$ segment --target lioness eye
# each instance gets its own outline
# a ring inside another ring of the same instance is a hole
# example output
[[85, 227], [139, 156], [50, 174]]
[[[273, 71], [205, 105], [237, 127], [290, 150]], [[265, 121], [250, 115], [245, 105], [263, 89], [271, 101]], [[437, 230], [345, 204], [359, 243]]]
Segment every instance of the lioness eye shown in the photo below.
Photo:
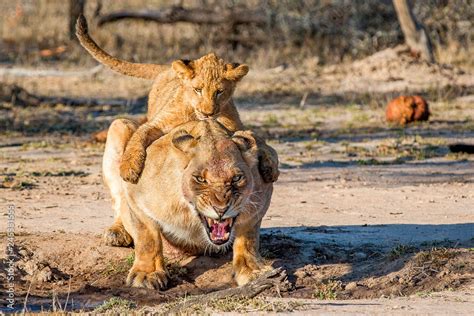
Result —
[[217, 95], [219, 96], [223, 94], [224, 90], [217, 90]]
[[232, 178], [232, 182], [238, 182], [244, 177], [241, 175], [236, 175]]
[[202, 91], [202, 89], [200, 88], [194, 88], [194, 92], [199, 95], [201, 95]]
[[202, 184], [202, 183], [206, 183], [206, 179], [200, 176], [194, 176], [195, 181]]

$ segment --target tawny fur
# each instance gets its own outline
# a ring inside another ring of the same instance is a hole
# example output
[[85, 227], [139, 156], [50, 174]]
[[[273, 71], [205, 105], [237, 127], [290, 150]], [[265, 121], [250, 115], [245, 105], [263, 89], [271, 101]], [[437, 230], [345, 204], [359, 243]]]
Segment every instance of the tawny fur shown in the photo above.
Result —
[[[233, 63], [226, 63], [212, 52], [196, 60], [175, 60], [171, 66], [131, 63], [113, 57], [101, 49], [88, 34], [87, 22], [82, 15], [77, 22], [77, 36], [80, 42], [95, 59], [114, 70], [127, 75], [155, 80], [149, 95], [147, 118], [148, 122], [139, 127], [128, 143], [120, 166], [120, 173], [123, 179], [132, 183], [137, 183], [140, 177], [146, 157], [146, 148], [155, 140], [164, 135], [177, 126], [190, 121], [212, 118], [218, 121], [231, 131], [243, 130], [243, 126], [237, 111], [233, 103], [232, 96], [238, 81], [246, 75], [249, 69], [247, 65], [241, 65]], [[260, 171], [265, 182], [275, 182], [278, 177], [278, 159], [275, 151], [263, 142], [259, 141]]]
[[[113, 197], [116, 220], [113, 226], [106, 232], [106, 236], [111, 236], [119, 241], [133, 239], [135, 246], [135, 261], [130, 271], [127, 281], [129, 285], [138, 287], [159, 288], [166, 287], [167, 280], [162, 247], [162, 237], [178, 248], [188, 251], [200, 253], [226, 251], [231, 245], [231, 240], [224, 245], [218, 246], [210, 242], [198, 214], [217, 217], [215, 209], [230, 206], [226, 212], [238, 216], [234, 224], [233, 238], [233, 264], [236, 282], [240, 285], [249, 282], [262, 265], [258, 251], [259, 245], [259, 233], [261, 221], [269, 206], [272, 193], [272, 184], [263, 182], [258, 170], [258, 153], [256, 141], [252, 133], [247, 131], [230, 132], [220, 124], [214, 121], [191, 122], [177, 128], [153, 143], [147, 150], [147, 158], [141, 179], [136, 186], [122, 180], [118, 173], [118, 163], [128, 141], [138, 124], [128, 120], [121, 119], [113, 122], [109, 130], [103, 161], [103, 177]], [[195, 176], [198, 171], [207, 181], [206, 185], [195, 181]], [[231, 182], [236, 172], [244, 174], [237, 184]], [[233, 188], [230, 195], [229, 187]]]
[[413, 122], [418, 121], [428, 121], [430, 114], [428, 103], [420, 96], [399, 96], [391, 101], [387, 106], [386, 113], [386, 120], [393, 123], [403, 125]]

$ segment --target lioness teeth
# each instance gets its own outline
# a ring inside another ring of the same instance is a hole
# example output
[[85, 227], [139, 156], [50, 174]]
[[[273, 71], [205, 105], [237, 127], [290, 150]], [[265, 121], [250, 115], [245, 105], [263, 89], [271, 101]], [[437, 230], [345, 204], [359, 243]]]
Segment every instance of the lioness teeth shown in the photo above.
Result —
[[220, 221], [207, 217], [203, 217], [203, 219], [208, 226], [209, 236], [212, 241], [217, 244], [221, 244], [226, 242], [230, 237], [232, 226], [234, 222], [234, 218], [227, 218]]
[[233, 218], [229, 218], [225, 219], [222, 221], [218, 221], [211, 218], [206, 217], [207, 224], [211, 227], [214, 225], [227, 225], [232, 226], [233, 222]]

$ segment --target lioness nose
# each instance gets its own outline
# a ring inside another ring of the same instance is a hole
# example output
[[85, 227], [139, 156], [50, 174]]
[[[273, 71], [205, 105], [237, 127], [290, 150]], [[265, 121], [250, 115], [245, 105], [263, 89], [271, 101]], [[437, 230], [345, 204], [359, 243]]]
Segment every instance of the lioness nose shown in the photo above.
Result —
[[218, 207], [214, 206], [214, 209], [218, 214], [219, 215], [221, 216], [225, 214], [225, 213], [228, 209], [228, 206], [222, 207]]

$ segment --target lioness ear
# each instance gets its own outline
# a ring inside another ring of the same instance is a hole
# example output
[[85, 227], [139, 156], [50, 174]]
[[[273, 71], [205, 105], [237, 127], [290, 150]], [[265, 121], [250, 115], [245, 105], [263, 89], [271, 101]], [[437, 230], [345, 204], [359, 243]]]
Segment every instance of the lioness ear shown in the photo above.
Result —
[[188, 60], [175, 60], [172, 64], [173, 69], [181, 79], [189, 79], [193, 78], [194, 74], [194, 71], [190, 64], [192, 62]]
[[246, 152], [252, 149], [256, 149], [257, 145], [257, 144], [256, 140], [251, 131], [236, 131], [232, 137], [232, 141], [237, 144], [241, 152]]
[[249, 71], [249, 67], [247, 65], [243, 64], [231, 63], [233, 64], [226, 64], [225, 69], [226, 67], [226, 70], [224, 76], [227, 80], [234, 81], [238, 81], [242, 79], [248, 72]]
[[179, 130], [173, 135], [172, 142], [175, 148], [179, 149], [181, 151], [186, 153], [190, 151], [196, 144], [196, 140], [193, 136], [189, 134], [184, 130]]

